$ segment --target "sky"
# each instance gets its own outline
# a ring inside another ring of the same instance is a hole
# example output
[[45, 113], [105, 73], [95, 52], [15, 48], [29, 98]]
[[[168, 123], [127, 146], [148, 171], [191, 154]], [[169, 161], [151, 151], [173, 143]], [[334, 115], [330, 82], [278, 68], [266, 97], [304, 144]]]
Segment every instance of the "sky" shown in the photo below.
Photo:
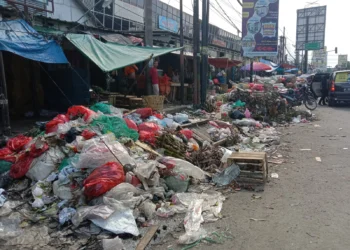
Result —
[[[297, 10], [302, 8], [327, 5], [327, 13], [326, 30], [325, 45], [327, 46], [327, 50], [333, 50], [338, 46], [338, 54], [346, 54], [350, 55], [350, 34], [348, 24], [350, 21], [350, 0], [321, 0], [317, 1], [313, 0], [280, 0], [279, 21], [279, 26], [282, 30], [285, 26], [287, 41], [287, 47], [291, 54], [295, 57], [295, 51], [294, 47], [296, 38], [296, 28]], [[237, 12], [242, 13], [242, 7], [238, 4], [237, 0], [210, 0], [212, 6], [210, 10], [210, 23], [215, 25], [232, 33], [237, 35], [237, 31], [232, 24], [234, 24], [241, 30], [242, 23], [241, 16]], [[333, 52], [328, 52], [328, 66], [334, 66], [337, 64], [338, 56]], [[190, 14], [193, 14], [192, 0], [183, 0], [184, 4], [184, 11]], [[160, 0], [175, 7], [179, 8], [179, 0]], [[225, 10], [226, 14], [230, 17], [231, 22], [224, 19], [225, 15], [221, 9], [220, 6]], [[201, 7], [202, 1], [200, 0], [200, 18], [201, 16]], [[317, 2], [316, 4], [309, 6], [313, 2]]]

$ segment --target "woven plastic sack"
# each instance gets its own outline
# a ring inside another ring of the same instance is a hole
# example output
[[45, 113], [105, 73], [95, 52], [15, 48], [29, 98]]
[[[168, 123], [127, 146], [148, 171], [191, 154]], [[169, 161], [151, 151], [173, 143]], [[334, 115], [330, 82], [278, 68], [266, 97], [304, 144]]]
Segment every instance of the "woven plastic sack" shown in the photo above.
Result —
[[15, 137], [9, 140], [8, 139], [7, 146], [11, 151], [18, 152], [22, 150], [32, 139], [31, 137], [27, 137], [23, 135], [19, 135]]
[[139, 135], [136, 131], [129, 128], [128, 127], [126, 123], [122, 118], [116, 117], [108, 117], [103, 115], [95, 119], [91, 124], [92, 126], [97, 127], [101, 130], [103, 134], [105, 134], [111, 132], [118, 138], [124, 137], [129, 138], [135, 141], [139, 139]]
[[7, 161], [0, 160], [0, 174], [4, 173], [10, 170], [10, 169], [12, 165], [12, 163]]
[[33, 161], [33, 157], [24, 154], [20, 156], [18, 161], [14, 164], [12, 166], [10, 170], [10, 176], [15, 179], [18, 179], [24, 177], [29, 170], [31, 165]]
[[104, 114], [111, 114], [111, 110], [110, 105], [100, 102], [98, 103], [97, 103], [90, 107], [90, 109], [96, 112], [100, 111], [101, 112]]
[[72, 120], [77, 118], [82, 117], [83, 118], [85, 122], [89, 123], [97, 116], [96, 112], [93, 111], [86, 107], [82, 106], [73, 106], [69, 108], [67, 112], [67, 117]]
[[91, 198], [100, 196], [119, 184], [125, 181], [125, 177], [123, 167], [119, 163], [113, 162], [109, 162], [95, 169], [84, 181], [84, 193], [87, 197]]

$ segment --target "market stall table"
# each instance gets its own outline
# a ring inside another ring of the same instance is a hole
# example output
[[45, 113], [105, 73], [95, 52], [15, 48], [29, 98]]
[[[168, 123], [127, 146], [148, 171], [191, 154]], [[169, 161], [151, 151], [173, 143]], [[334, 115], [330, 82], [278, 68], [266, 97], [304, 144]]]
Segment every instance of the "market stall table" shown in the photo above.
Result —
[[[178, 83], [170, 82], [171, 90], [171, 97], [170, 95], [171, 101], [175, 101], [176, 97], [177, 88], [180, 88], [181, 87], [181, 83]], [[187, 98], [187, 91], [189, 87], [190, 89], [192, 85], [187, 83], [184, 83], [184, 89], [185, 101]]]

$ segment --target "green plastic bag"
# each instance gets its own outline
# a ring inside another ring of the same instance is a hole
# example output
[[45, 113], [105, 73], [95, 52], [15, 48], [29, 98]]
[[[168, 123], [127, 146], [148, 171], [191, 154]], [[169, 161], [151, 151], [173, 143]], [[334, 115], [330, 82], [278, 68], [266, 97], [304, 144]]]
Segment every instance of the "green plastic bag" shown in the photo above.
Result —
[[98, 103], [97, 103], [90, 107], [90, 109], [96, 112], [100, 111], [101, 112], [104, 114], [111, 114], [112, 112], [109, 104], [105, 104], [105, 103], [100, 102]]
[[73, 162], [77, 162], [79, 159], [79, 155], [81, 154], [76, 154], [72, 157], [68, 157], [62, 160], [58, 169], [60, 171], [66, 167], [73, 164], [71, 163]]
[[113, 117], [103, 116], [103, 115], [95, 119], [91, 124], [91, 126], [96, 127], [98, 127], [103, 134], [109, 133], [111, 132], [112, 133], [118, 138], [124, 137], [129, 138], [135, 141], [137, 141], [139, 137], [139, 136], [138, 132], [132, 129], [129, 129], [125, 121], [122, 119], [118, 117]]
[[1, 160], [0, 160], [0, 174], [4, 173], [5, 172], [9, 171], [12, 165], [12, 163], [10, 162], [5, 161]]
[[240, 101], [242, 100], [239, 100], [235, 102], [232, 106], [234, 108], [240, 107], [244, 107], [246, 104], [247, 103]]

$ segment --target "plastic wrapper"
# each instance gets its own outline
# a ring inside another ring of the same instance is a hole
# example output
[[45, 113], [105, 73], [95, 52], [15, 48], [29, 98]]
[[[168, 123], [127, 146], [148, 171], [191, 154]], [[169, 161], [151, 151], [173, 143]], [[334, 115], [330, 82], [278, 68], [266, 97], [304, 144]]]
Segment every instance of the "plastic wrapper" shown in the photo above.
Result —
[[8, 148], [12, 151], [17, 152], [21, 151], [32, 139], [33, 138], [29, 137], [23, 135], [19, 135], [15, 137], [8, 140], [7, 144], [7, 148]]
[[137, 109], [136, 112], [136, 113], [140, 115], [142, 119], [145, 119], [151, 116], [152, 116], [153, 112], [151, 108], [139, 108], [141, 109]]
[[104, 205], [98, 205], [100, 206], [86, 207], [82, 207], [77, 210], [77, 213], [73, 216], [72, 221], [75, 226], [78, 226], [84, 219], [88, 219], [92, 221], [96, 225], [108, 231], [118, 234], [128, 233], [137, 236], [139, 235], [139, 231], [136, 224], [135, 219], [133, 216], [132, 210], [121, 206], [112, 208], [112, 207]]
[[189, 121], [188, 115], [187, 114], [177, 113], [173, 118], [175, 122], [176, 122], [180, 124], [181, 124], [185, 123]]
[[112, 132], [117, 138], [124, 137], [129, 138], [135, 141], [137, 140], [139, 136], [137, 132], [137, 131], [134, 130], [129, 128], [128, 127], [126, 123], [122, 118], [116, 117], [109, 117], [102, 115], [96, 119], [90, 124], [93, 126], [99, 128], [102, 132], [104, 134]]
[[147, 200], [143, 202], [139, 207], [140, 212], [148, 219], [146, 220], [150, 220], [154, 217], [156, 210], [156, 205], [152, 202], [149, 200]]
[[249, 126], [262, 127], [261, 123], [252, 119], [243, 119], [241, 120], [237, 120], [233, 121], [233, 124], [240, 126]]
[[72, 164], [78, 168], [85, 168], [94, 169], [108, 162], [112, 162], [116, 161], [121, 163], [123, 166], [128, 165], [135, 166], [136, 164], [134, 160], [128, 153], [124, 146], [115, 140], [115, 136], [112, 134], [106, 134], [99, 138], [91, 139], [85, 143], [78, 160], [76, 164]]
[[96, 133], [90, 130], [86, 129], [82, 131], [81, 136], [86, 140], [88, 140], [92, 138], [97, 135]]
[[219, 186], [224, 186], [229, 184], [238, 177], [240, 173], [240, 167], [234, 164], [224, 169], [224, 171], [219, 174], [216, 175], [212, 177], [213, 182]]
[[189, 178], [184, 174], [178, 174], [174, 176], [169, 176], [165, 178], [165, 182], [167, 186], [169, 189], [174, 191], [175, 192], [186, 192], [189, 186]]
[[74, 215], [75, 215], [76, 211], [74, 208], [63, 208], [60, 212], [58, 218], [59, 216], [59, 223], [62, 225], [71, 220]]
[[135, 169], [134, 172], [139, 179], [143, 184], [144, 188], [147, 190], [149, 186], [158, 186], [159, 184], [159, 179], [160, 177], [158, 172], [158, 168], [161, 164], [155, 161], [149, 161], [146, 163], [139, 163]]
[[47, 135], [49, 133], [57, 132], [58, 126], [59, 124], [63, 124], [69, 121], [69, 118], [67, 116], [60, 114], [59, 114], [52, 120], [47, 123], [46, 122], [45, 128], [46, 126], [46, 131]]
[[166, 202], [161, 204], [161, 207], [158, 208], [156, 212], [156, 215], [163, 218], [168, 218], [176, 214], [186, 213], [188, 209], [185, 206], [181, 205], [180, 206], [171, 204], [170, 202]]
[[126, 118], [124, 118], [124, 120], [126, 123], [128, 127], [128, 128], [132, 129], [136, 131], [138, 131], [138, 127], [134, 121], [130, 119]]
[[15, 179], [17, 179], [21, 178], [26, 175], [27, 171], [28, 172], [33, 161], [33, 157], [24, 154], [20, 156], [17, 162], [13, 164], [10, 170], [10, 176]]
[[110, 190], [117, 185], [125, 181], [125, 177], [123, 167], [118, 163], [114, 162], [110, 162], [97, 168], [85, 179], [83, 183], [84, 187], [84, 194], [88, 197], [97, 197], [105, 193]]
[[34, 159], [32, 163], [30, 168], [26, 174], [27, 177], [35, 181], [43, 180], [49, 176], [52, 172], [56, 170], [56, 169], [64, 158], [65, 156], [63, 152], [61, 151], [59, 147], [53, 147], [39, 157]]
[[138, 125], [140, 124], [144, 122], [143, 121], [141, 118], [141, 115], [136, 113], [131, 113], [133, 114], [130, 114], [124, 117], [125, 118], [129, 119], [135, 122], [137, 126]]
[[197, 241], [203, 237], [205, 236], [205, 231], [201, 228], [201, 224], [204, 220], [202, 216], [202, 207], [203, 201], [202, 199], [198, 199], [191, 202], [184, 220], [184, 225], [186, 233], [183, 235], [179, 237], [178, 243], [188, 245], [186, 244], [191, 244]]
[[205, 179], [205, 173], [203, 170], [187, 161], [172, 157], [163, 157], [158, 161], [163, 164], [169, 169], [172, 170], [177, 173], [180, 173], [185, 174], [192, 177], [196, 179], [202, 180]]
[[70, 120], [73, 120], [81, 117], [82, 118], [83, 118], [85, 122], [90, 123], [93, 119], [97, 117], [97, 113], [93, 111], [86, 107], [82, 106], [73, 106], [69, 108], [66, 115]]

